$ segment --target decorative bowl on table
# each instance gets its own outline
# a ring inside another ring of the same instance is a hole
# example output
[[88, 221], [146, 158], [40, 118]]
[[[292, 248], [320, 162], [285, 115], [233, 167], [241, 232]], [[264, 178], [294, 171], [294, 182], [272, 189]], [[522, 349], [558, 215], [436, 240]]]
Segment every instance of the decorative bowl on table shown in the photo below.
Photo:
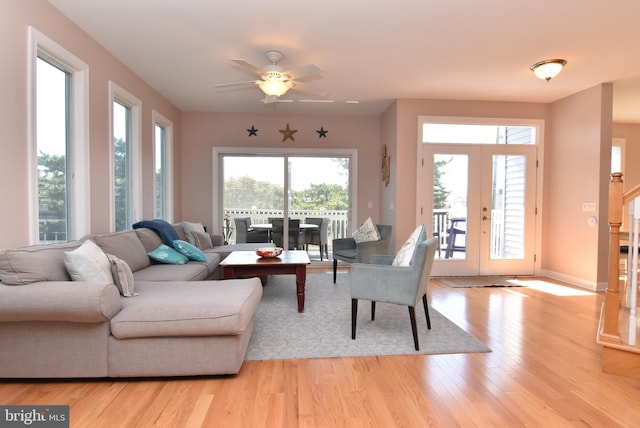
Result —
[[279, 247], [269, 247], [267, 248], [257, 248], [256, 250], [256, 254], [261, 257], [266, 258], [274, 258], [279, 256], [283, 252], [283, 248]]

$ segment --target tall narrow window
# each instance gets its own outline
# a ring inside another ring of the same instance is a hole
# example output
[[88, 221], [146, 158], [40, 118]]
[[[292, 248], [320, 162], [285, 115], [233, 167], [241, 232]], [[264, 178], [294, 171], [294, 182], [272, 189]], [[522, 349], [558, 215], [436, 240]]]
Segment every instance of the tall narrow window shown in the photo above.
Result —
[[113, 148], [114, 182], [113, 182], [114, 194], [115, 231], [119, 231], [128, 229], [132, 223], [131, 188], [131, 109], [117, 101], [113, 101]]
[[40, 57], [37, 60], [36, 132], [37, 148], [38, 194], [38, 228], [39, 242], [50, 242], [65, 241], [72, 235], [72, 195], [69, 183], [70, 159], [70, 134], [69, 129], [71, 124], [69, 100], [71, 74], [58, 66]]
[[157, 124], [154, 127], [154, 137], [155, 141], [154, 154], [155, 194], [155, 217], [161, 219], [165, 219], [165, 194], [166, 184], [165, 169], [165, 128]]
[[142, 202], [141, 197], [140, 122], [141, 101], [114, 83], [110, 81], [111, 99], [111, 119], [112, 123], [111, 132], [111, 199], [112, 203], [111, 210], [112, 227], [114, 231], [119, 231], [131, 229], [133, 223], [140, 220]]
[[155, 218], [163, 219], [169, 222], [173, 222], [173, 217], [172, 178], [172, 139], [173, 125], [171, 121], [167, 119], [157, 112], [153, 111], [154, 159], [154, 210]]
[[88, 194], [88, 140], [85, 135], [88, 124], [88, 65], [34, 28], [29, 26], [29, 131], [29, 164], [30, 178], [29, 193], [30, 207], [29, 211], [30, 221], [29, 242], [34, 243], [46, 243], [80, 238], [90, 230], [90, 210]]

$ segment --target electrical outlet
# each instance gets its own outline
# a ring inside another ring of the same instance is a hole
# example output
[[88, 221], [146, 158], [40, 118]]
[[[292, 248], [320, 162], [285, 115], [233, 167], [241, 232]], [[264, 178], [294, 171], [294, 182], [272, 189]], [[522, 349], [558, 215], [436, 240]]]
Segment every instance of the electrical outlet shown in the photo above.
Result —
[[596, 210], [596, 202], [583, 202], [582, 205], [582, 211], [585, 212], [595, 212]]

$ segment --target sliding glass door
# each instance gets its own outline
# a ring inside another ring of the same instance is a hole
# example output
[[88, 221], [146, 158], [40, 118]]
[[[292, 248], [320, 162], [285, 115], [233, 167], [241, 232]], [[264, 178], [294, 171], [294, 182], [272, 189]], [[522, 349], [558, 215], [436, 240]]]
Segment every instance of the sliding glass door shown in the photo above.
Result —
[[[250, 223], [262, 228], [270, 224], [272, 218], [287, 218], [297, 220], [304, 224], [307, 220], [324, 218], [328, 226], [321, 240], [329, 244], [333, 238], [346, 236], [349, 227], [351, 198], [352, 198], [350, 179], [353, 167], [353, 155], [315, 153], [309, 154], [303, 152], [250, 154], [244, 153], [221, 153], [217, 156], [220, 180], [218, 192], [221, 195], [218, 216], [221, 221], [221, 227], [225, 227], [224, 218], [231, 219], [228, 223], [235, 227], [233, 219], [240, 217], [250, 217]], [[289, 242], [288, 222], [284, 222], [284, 231], [281, 244], [287, 249]], [[314, 246], [310, 248], [310, 256], [320, 256], [320, 246]], [[237, 242], [239, 237], [232, 229], [230, 242]], [[305, 248], [302, 240], [299, 246]]]

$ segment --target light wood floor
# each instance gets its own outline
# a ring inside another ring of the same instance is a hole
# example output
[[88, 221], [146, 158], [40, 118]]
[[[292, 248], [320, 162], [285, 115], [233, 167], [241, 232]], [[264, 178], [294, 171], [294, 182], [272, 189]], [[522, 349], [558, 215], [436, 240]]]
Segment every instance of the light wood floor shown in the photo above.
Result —
[[433, 307], [490, 347], [492, 353], [422, 356], [401, 356], [246, 362], [237, 376], [150, 380], [2, 382], [0, 386], [0, 404], [69, 404], [72, 427], [393, 427], [508, 427], [529, 426], [560, 427], [640, 427], [640, 382], [600, 372], [600, 347], [595, 344], [596, 328], [602, 296], [569, 287], [539, 284], [530, 287], [451, 289], [432, 279], [429, 301]]

